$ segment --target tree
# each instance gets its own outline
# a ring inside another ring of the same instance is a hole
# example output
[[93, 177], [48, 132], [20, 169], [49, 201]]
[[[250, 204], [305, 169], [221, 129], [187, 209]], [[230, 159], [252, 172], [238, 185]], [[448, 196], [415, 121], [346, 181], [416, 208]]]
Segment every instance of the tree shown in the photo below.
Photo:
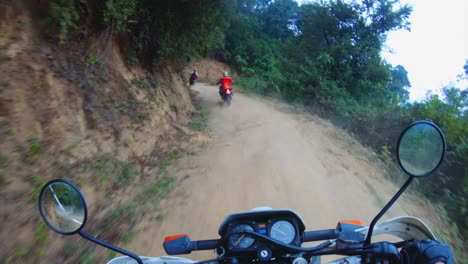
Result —
[[387, 89], [393, 92], [397, 97], [398, 102], [405, 102], [409, 100], [409, 93], [407, 89], [412, 86], [411, 85], [408, 79], [408, 74], [406, 70], [403, 66], [399, 65], [395, 66], [397, 67], [391, 69], [390, 71], [391, 75], [391, 81], [388, 86]]
[[[384, 1], [370, 0], [361, 3], [338, 1], [322, 1], [300, 6], [300, 17], [298, 25], [302, 49], [298, 51], [308, 55], [312, 59], [318, 58], [320, 54], [328, 54], [334, 61], [321, 78], [326, 78], [335, 82], [338, 87], [344, 88], [361, 103], [374, 104], [379, 107], [385, 104], [391, 104], [391, 89], [385, 89], [391, 80], [391, 74], [387, 65], [380, 56], [380, 52], [387, 33], [392, 30], [408, 27], [408, 19], [411, 9], [407, 5], [397, 8], [397, 1]], [[407, 96], [404, 89], [396, 89], [404, 101]]]
[[290, 37], [294, 36], [296, 27], [295, 23], [297, 19], [298, 14], [297, 13], [298, 5], [296, 1], [290, 0], [276, 0], [267, 6], [261, 14], [260, 18], [263, 24], [263, 31], [271, 37], [275, 39], [285, 40]]

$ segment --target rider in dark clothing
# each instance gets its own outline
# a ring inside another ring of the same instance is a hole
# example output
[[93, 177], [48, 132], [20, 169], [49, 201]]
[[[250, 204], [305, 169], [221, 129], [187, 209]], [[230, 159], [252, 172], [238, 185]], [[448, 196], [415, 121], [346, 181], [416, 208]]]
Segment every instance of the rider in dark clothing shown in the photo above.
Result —
[[198, 80], [198, 75], [197, 68], [194, 68], [194, 69], [190, 77], [190, 84], [192, 84], [196, 81]]

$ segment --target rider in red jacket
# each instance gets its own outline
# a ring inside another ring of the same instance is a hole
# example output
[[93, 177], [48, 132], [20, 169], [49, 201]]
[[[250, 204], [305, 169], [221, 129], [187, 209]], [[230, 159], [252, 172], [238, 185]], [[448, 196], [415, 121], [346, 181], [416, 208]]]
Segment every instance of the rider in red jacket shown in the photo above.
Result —
[[216, 83], [221, 86], [219, 88], [219, 93], [221, 97], [225, 91], [226, 90], [230, 88], [231, 88], [232, 79], [229, 76], [228, 72], [227, 71], [223, 73], [223, 77]]

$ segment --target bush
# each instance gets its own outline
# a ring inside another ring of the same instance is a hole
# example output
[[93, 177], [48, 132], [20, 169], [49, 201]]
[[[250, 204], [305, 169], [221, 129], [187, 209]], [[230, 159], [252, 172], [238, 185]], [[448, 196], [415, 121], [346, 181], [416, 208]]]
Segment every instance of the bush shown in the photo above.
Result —
[[107, 0], [106, 4], [106, 8], [103, 14], [104, 23], [113, 29], [118, 30], [116, 31], [124, 32], [128, 31], [128, 24], [136, 23], [136, 20], [131, 19], [136, 13], [138, 1], [136, 0]]
[[75, 0], [59, 0], [50, 4], [50, 11], [48, 19], [48, 23], [57, 28], [59, 32], [58, 36], [60, 41], [61, 42], [65, 41], [70, 30], [76, 27], [75, 23], [77, 22], [80, 17], [75, 7]]

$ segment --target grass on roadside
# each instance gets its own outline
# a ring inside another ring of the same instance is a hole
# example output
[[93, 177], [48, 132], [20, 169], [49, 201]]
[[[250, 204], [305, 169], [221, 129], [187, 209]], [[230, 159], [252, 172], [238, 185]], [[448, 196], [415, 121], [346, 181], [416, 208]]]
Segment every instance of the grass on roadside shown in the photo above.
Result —
[[180, 153], [173, 153], [175, 154], [168, 155], [161, 163], [159, 167], [159, 175], [164, 175], [168, 167], [172, 165], [174, 161], [182, 157], [182, 154]]
[[193, 130], [197, 131], [201, 131], [205, 129], [207, 126], [208, 125], [209, 113], [208, 109], [202, 107], [194, 117], [191, 122], [190, 124], [190, 128]]

